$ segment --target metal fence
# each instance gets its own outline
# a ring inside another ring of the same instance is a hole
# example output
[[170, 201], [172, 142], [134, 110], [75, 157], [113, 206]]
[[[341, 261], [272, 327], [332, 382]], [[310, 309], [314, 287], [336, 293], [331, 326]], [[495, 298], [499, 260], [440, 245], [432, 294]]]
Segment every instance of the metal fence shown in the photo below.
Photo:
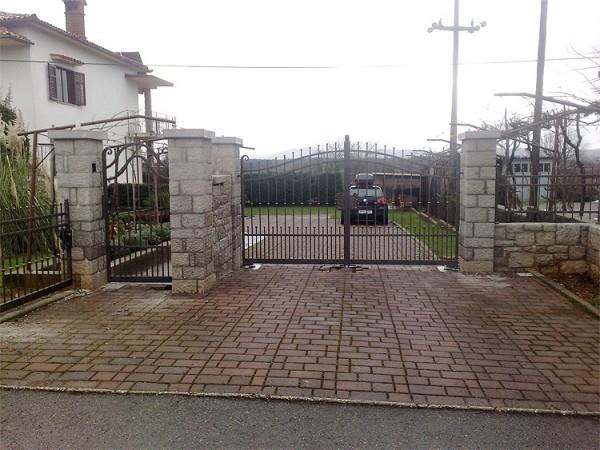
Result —
[[0, 289], [1, 295], [0, 312], [72, 284], [71, 249], [71, 235], [69, 217], [69, 206], [66, 202], [58, 205], [17, 208], [0, 210]]
[[598, 223], [600, 215], [600, 168], [572, 169], [561, 173], [543, 172], [538, 175], [537, 180], [529, 174], [498, 174], [496, 186], [496, 221], [501, 223], [518, 222], [585, 222]]

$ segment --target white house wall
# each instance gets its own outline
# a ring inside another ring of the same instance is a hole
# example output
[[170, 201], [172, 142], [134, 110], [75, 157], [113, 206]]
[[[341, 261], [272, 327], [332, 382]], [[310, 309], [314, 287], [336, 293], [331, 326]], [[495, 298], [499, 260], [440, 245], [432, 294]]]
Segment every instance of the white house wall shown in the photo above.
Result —
[[[86, 105], [78, 106], [49, 100], [47, 68], [46, 63], [20, 63], [6, 62], [0, 63], [0, 90], [4, 95], [10, 90], [14, 104], [23, 114], [28, 129], [38, 129], [104, 119], [120, 115], [127, 111], [137, 111], [139, 107], [138, 87], [133, 82], [125, 78], [125, 73], [135, 74], [137, 70], [127, 68], [93, 50], [49, 32], [31, 26], [10, 28], [17, 33], [30, 39], [35, 45], [0, 48], [2, 59], [11, 59], [48, 61], [51, 53], [61, 54], [89, 63], [103, 63], [109, 65], [89, 65], [71, 66], [59, 63], [57, 65], [85, 74], [86, 96]], [[117, 125], [112, 124], [104, 129], [109, 129], [109, 139], [122, 141], [127, 132], [127, 124]]]

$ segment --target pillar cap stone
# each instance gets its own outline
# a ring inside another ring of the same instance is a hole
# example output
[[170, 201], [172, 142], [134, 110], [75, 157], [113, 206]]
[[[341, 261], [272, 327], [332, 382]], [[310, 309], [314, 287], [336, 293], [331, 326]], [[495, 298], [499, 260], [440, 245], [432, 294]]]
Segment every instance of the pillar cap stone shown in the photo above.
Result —
[[166, 138], [194, 139], [198, 138], [205, 139], [213, 139], [215, 136], [215, 132], [209, 130], [201, 129], [191, 129], [176, 128], [172, 129], [167, 129], [163, 131], [163, 136]]
[[243, 146], [243, 141], [241, 138], [233, 137], [220, 136], [213, 139], [213, 143], [218, 144], [228, 144], [240, 146]]
[[498, 130], [479, 130], [477, 131], [469, 131], [459, 134], [458, 139], [462, 141], [467, 140], [490, 139], [501, 139], [501, 132]]
[[91, 140], [102, 141], [107, 139], [108, 137], [107, 133], [103, 131], [89, 130], [50, 130], [48, 133], [48, 137], [52, 140]]

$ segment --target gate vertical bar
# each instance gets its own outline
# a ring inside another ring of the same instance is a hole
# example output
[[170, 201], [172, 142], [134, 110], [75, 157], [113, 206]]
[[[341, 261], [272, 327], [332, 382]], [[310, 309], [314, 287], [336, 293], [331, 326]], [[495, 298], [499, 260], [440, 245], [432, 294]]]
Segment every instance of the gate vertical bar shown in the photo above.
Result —
[[344, 265], [349, 267], [350, 263], [350, 201], [349, 188], [351, 184], [350, 151], [350, 140], [349, 135], [345, 135], [344, 146], [344, 172], [343, 176], [344, 184], [343, 188], [344, 210], [343, 214], [344, 220]]
[[459, 243], [460, 229], [460, 192], [461, 170], [461, 154], [457, 152], [450, 153], [450, 159], [454, 159], [455, 168], [454, 173], [454, 181], [456, 186], [455, 195], [455, 209], [454, 213], [455, 217], [455, 232], [453, 261], [448, 264], [449, 267], [458, 268], [459, 264], [459, 249], [460, 241]]
[[70, 217], [70, 207], [68, 199], [65, 199], [63, 208], [64, 217], [64, 221], [66, 233], [66, 256], [67, 274], [68, 280], [72, 281], [73, 279], [72, 249], [72, 245], [73, 241], [72, 236], [72, 231]]
[[[102, 152], [101, 165], [102, 163], [102, 185], [103, 189], [102, 196], [102, 206], [105, 223], [105, 250], [106, 258], [107, 280], [111, 280], [112, 275], [111, 270], [112, 255], [111, 253], [112, 249], [111, 242], [111, 221], [108, 201], [109, 201], [107, 193], [108, 189], [107, 170], [108, 163], [107, 160], [107, 152], [105, 148]], [[115, 197], [118, 203], [118, 194]]]
[[245, 266], [248, 257], [247, 250], [251, 247], [246, 245], [246, 229], [245, 206], [245, 162], [250, 158], [246, 155], [243, 155], [240, 159], [240, 200], [241, 204], [242, 238], [242, 265]]

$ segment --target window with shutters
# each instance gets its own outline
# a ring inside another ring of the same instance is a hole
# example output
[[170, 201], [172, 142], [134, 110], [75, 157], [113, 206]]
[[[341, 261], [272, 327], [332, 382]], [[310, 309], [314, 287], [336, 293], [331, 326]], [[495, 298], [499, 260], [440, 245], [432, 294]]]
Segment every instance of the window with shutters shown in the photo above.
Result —
[[85, 75], [53, 64], [48, 64], [49, 99], [64, 103], [82, 106], [86, 104], [85, 85]]

